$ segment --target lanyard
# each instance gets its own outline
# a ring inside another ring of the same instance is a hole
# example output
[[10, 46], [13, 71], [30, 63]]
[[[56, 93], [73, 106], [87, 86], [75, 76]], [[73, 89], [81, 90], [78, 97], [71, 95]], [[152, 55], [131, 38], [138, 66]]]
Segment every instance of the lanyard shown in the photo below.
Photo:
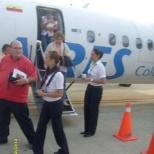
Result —
[[96, 64], [91, 68], [90, 69], [88, 73], [88, 76], [92, 76], [91, 75], [92, 70], [96, 67], [97, 64]]

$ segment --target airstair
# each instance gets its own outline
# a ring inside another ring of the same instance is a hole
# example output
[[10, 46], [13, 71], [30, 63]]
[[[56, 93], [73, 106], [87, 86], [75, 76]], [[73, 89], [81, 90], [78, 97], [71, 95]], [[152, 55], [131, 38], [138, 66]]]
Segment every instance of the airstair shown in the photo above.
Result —
[[[44, 55], [41, 43], [41, 41], [37, 41], [37, 47], [35, 59], [35, 65], [37, 69], [38, 79], [36, 83], [32, 85], [32, 92], [34, 97], [35, 103], [39, 112], [41, 111], [43, 104], [43, 98], [36, 95], [36, 91], [39, 87], [40, 82], [42, 79], [45, 73], [44, 62]], [[76, 113], [72, 103], [71, 102], [71, 101], [67, 93], [67, 91], [76, 80], [76, 74], [75, 69], [73, 66], [72, 69], [74, 73], [74, 79], [66, 88], [66, 104], [68, 105], [64, 105], [63, 116], [73, 115], [77, 115], [77, 113]]]

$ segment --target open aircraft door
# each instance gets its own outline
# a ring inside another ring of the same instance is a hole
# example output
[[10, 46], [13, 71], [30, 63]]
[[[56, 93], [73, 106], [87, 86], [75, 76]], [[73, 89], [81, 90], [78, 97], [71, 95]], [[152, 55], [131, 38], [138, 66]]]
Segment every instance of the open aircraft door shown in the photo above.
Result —
[[[41, 111], [43, 104], [43, 98], [41, 97], [36, 96], [35, 91], [39, 88], [39, 84], [43, 77], [45, 73], [44, 62], [44, 52], [42, 48], [40, 36], [40, 31], [41, 33], [40, 26], [40, 20], [41, 16], [45, 14], [47, 10], [48, 11], [52, 11], [56, 19], [57, 17], [58, 25], [59, 29], [57, 30], [63, 31], [64, 34], [64, 23], [62, 13], [58, 9], [50, 8], [39, 6], [38, 5], [36, 9], [37, 13], [38, 23], [37, 27], [38, 31], [38, 39], [36, 43], [37, 44], [35, 60], [35, 65], [37, 69], [38, 76], [38, 80], [37, 83], [32, 86], [32, 89], [34, 97], [35, 102], [37, 107], [39, 111]], [[64, 104], [64, 108], [63, 115], [77, 115], [68, 95], [67, 94], [67, 90], [76, 79], [76, 75], [74, 67], [72, 67], [72, 69], [74, 73], [74, 80], [66, 88], [66, 101], [68, 105], [66, 107]]]

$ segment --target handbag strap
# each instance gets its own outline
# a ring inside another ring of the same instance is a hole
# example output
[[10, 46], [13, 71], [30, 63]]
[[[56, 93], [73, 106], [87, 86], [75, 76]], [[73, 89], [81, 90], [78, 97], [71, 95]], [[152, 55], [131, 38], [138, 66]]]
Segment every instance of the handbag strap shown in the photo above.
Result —
[[56, 73], [55, 71], [49, 80], [46, 86], [47, 87], [51, 82], [53, 78], [57, 72], [61, 72], [60, 71], [56, 71]]
[[63, 42], [64, 46], [64, 54], [66, 51], [66, 44], [64, 43]]

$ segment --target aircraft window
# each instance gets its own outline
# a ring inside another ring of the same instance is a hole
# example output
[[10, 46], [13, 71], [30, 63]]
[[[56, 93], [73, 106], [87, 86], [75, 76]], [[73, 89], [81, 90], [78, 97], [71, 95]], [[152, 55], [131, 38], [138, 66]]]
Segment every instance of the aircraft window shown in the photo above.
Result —
[[115, 45], [116, 43], [116, 38], [114, 34], [109, 34], [109, 44], [111, 45]]
[[88, 31], [87, 34], [87, 39], [89, 43], [94, 43], [95, 41], [95, 33], [92, 31]]
[[140, 38], [136, 38], [136, 47], [139, 49], [143, 48], [142, 47], [142, 40]]
[[123, 44], [124, 47], [128, 47], [129, 45], [129, 40], [127, 36], [123, 36], [122, 40]]
[[153, 50], [153, 44], [152, 40], [149, 39], [147, 43], [148, 47], [149, 50]]

